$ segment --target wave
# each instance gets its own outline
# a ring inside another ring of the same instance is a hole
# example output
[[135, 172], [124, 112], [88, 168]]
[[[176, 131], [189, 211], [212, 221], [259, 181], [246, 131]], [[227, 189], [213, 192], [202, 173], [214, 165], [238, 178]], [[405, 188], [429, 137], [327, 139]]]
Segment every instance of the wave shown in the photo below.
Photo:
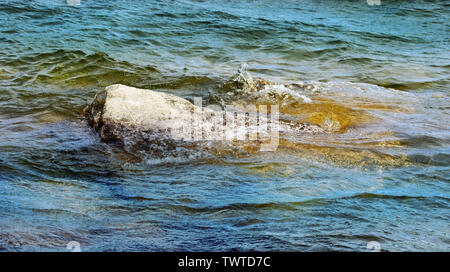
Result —
[[[215, 88], [205, 100], [210, 104], [217, 104], [222, 108], [230, 105], [239, 112], [248, 110], [250, 105], [255, 105], [254, 111], [258, 112], [257, 105], [279, 105], [280, 115], [279, 139], [277, 152], [289, 153], [304, 159], [331, 163], [344, 167], [359, 167], [363, 168], [382, 167], [402, 167], [421, 162], [400, 150], [406, 148], [419, 150], [425, 146], [445, 144], [440, 137], [427, 137], [427, 141], [409, 135], [419, 135], [418, 124], [410, 124], [409, 121], [418, 109], [420, 98], [413, 94], [369, 84], [344, 82], [300, 82], [279, 83], [252, 76], [243, 64], [237, 74]], [[176, 164], [195, 161], [201, 162], [229, 156], [238, 158], [258, 154], [261, 142], [254, 142], [243, 137], [243, 140], [220, 143], [207, 141], [193, 144], [168, 144], [163, 141], [153, 141], [147, 148], [143, 159], [147, 165]], [[158, 85], [164, 88], [179, 88], [191, 84], [209, 84], [213, 85], [215, 81], [207, 77], [182, 77], [172, 85]], [[423, 143], [417, 146], [417, 141]]]
[[36, 85], [54, 86], [68, 88], [99, 88], [118, 83], [137, 86], [149, 86], [151, 82], [152, 78], [158, 78], [159, 72], [154, 66], [143, 66], [130, 63], [126, 61], [119, 61], [102, 52], [88, 53], [78, 50], [66, 50], [60, 49], [55, 51], [25, 55], [11, 60], [0, 61], [7, 68], [20, 71], [12, 76], [11, 82], [15, 85], [23, 86]]
[[[37, 108], [47, 111], [67, 113], [67, 109], [74, 106], [63, 101], [64, 96], [56, 92], [43, 92], [35, 90], [36, 85], [46, 89], [77, 89], [71, 96], [85, 97], [87, 89], [97, 89], [117, 83], [137, 87], [158, 90], [179, 90], [185, 93], [202, 95], [204, 90], [208, 91], [203, 100], [208, 104], [217, 104], [222, 108], [227, 105], [243, 110], [249, 105], [279, 105], [280, 121], [288, 125], [281, 133], [280, 149], [289, 149], [294, 152], [304, 151], [302, 156], [319, 160], [329, 160], [344, 166], [361, 165], [403, 166], [419, 160], [397, 153], [396, 149], [405, 147], [419, 149], [425, 146], [416, 142], [423, 142], [427, 146], [445, 145], [441, 136], [437, 137], [431, 136], [432, 142], [411, 139], [408, 135], [427, 135], [428, 131], [420, 131], [417, 124], [425, 122], [420, 115], [415, 115], [416, 124], [410, 122], [416, 112], [424, 112], [423, 100], [419, 95], [373, 84], [338, 81], [321, 82], [311, 81], [274, 82], [264, 78], [251, 76], [245, 65], [240, 68], [237, 74], [228, 79], [213, 76], [195, 75], [167, 76], [152, 65], [140, 65], [116, 59], [107, 54], [100, 52], [89, 53], [79, 50], [61, 50], [27, 54], [12, 58], [1, 58], [0, 78], [4, 86], [32, 86], [32, 90], [19, 95], [26, 103], [35, 103]], [[211, 155], [187, 153], [183, 155], [172, 152], [155, 153], [160, 155], [146, 159], [149, 165], [171, 163], [170, 158], [174, 156], [173, 163], [183, 163], [183, 161], [209, 159]], [[213, 155], [240, 157], [244, 154], [254, 154], [255, 145], [232, 144], [213, 151]], [[63, 105], [62, 111], [56, 106], [42, 106], [42, 102]], [[296, 130], [305, 125], [318, 128], [311, 131], [306, 129]]]
[[392, 82], [377, 82], [377, 86], [378, 85], [382, 87], [391, 88], [401, 90], [417, 90], [432, 89], [433, 87], [440, 86], [446, 86], [450, 80], [446, 79], [437, 79], [439, 80], [421, 81], [412, 81], [398, 82], [400, 81]]
[[[443, 146], [447, 144], [438, 134], [421, 138], [412, 135], [427, 135], [426, 127], [422, 124], [425, 120], [420, 119], [422, 109], [420, 97], [411, 93], [364, 83], [338, 82], [272, 82], [266, 79], [252, 76], [244, 65], [228, 80], [219, 84], [220, 80], [201, 76], [184, 76], [170, 82], [152, 85], [158, 89], [191, 89], [195, 86], [207, 86], [212, 89], [207, 96], [203, 98], [207, 105], [215, 104], [223, 109], [230, 106], [238, 112], [258, 113], [258, 105], [278, 105], [280, 113], [279, 140], [276, 152], [292, 154], [299, 158], [338, 165], [351, 168], [404, 167], [412, 164], [423, 163], [419, 157], [411, 155], [413, 151], [420, 155], [424, 147], [432, 147]], [[250, 156], [257, 156], [262, 141], [253, 141], [243, 136], [241, 140], [220, 143], [216, 141], [205, 141], [179, 144], [156, 139], [143, 149], [143, 153], [132, 147], [133, 137], [126, 145], [127, 153], [136, 154], [145, 163], [141, 166], [181, 164], [195, 161], [202, 163], [228, 157], [240, 158]], [[249, 131], [237, 129], [236, 133], [246, 133]], [[417, 123], [411, 123], [411, 117]], [[407, 147], [408, 153], [402, 152]], [[256, 105], [253, 110], [250, 105]]]
[[406, 200], [416, 200], [421, 202], [424, 200], [436, 200], [436, 199], [449, 202], [449, 198], [438, 196], [393, 195], [387, 194], [361, 193], [350, 196], [322, 198], [315, 198], [301, 201], [281, 202], [246, 203], [236, 203], [220, 206], [207, 206], [177, 205], [173, 204], [165, 206], [166, 208], [186, 213], [193, 213], [200, 214], [198, 213], [215, 214], [231, 211], [246, 211], [259, 212], [277, 210], [290, 211], [294, 211], [310, 206], [316, 207], [322, 205], [355, 199], [384, 199], [398, 201], [400, 202]]

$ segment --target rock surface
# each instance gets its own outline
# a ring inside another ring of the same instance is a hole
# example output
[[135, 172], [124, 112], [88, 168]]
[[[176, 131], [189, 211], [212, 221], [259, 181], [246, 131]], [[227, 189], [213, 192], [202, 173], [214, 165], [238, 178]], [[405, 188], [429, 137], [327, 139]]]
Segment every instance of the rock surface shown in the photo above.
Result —
[[[172, 95], [164, 93], [130, 87], [118, 84], [107, 87], [96, 95], [92, 104], [85, 109], [84, 113], [89, 122], [100, 135], [103, 140], [107, 142], [119, 140], [123, 142], [127, 140], [131, 140], [139, 142], [143, 140], [170, 139], [173, 130], [183, 124], [184, 120], [196, 111], [194, 105], [185, 99]], [[188, 132], [186, 130], [183, 134], [178, 134], [181, 140], [189, 138]]]
[[180, 142], [185, 142], [237, 140], [252, 141], [262, 143], [269, 142], [272, 146], [278, 144], [278, 137], [280, 132], [294, 133], [300, 131], [319, 131], [317, 127], [308, 127], [303, 124], [285, 123], [278, 121], [278, 105], [271, 106], [271, 114], [267, 115], [267, 106], [257, 108], [253, 104], [253, 110], [245, 111], [227, 107], [224, 112], [220, 107], [212, 108], [201, 106], [201, 98], [194, 98], [194, 104], [185, 99], [169, 94], [117, 84], [107, 87], [96, 95], [91, 105], [84, 109], [84, 114], [91, 125], [105, 142], [119, 142], [126, 145], [140, 145], [147, 146], [151, 144], [161, 146], [175, 146]]
[[236, 114], [232, 111], [226, 113], [219, 110], [215, 111], [206, 107], [197, 106], [185, 99], [169, 94], [130, 87], [118, 84], [107, 87], [96, 95], [92, 104], [85, 109], [84, 113], [90, 123], [100, 135], [103, 140], [107, 142], [120, 140], [125, 143], [132, 141], [139, 144], [141, 141], [168, 140], [193, 141], [202, 140], [221, 140], [227, 137], [227, 134], [241, 130], [246, 127], [246, 116], [242, 114]]

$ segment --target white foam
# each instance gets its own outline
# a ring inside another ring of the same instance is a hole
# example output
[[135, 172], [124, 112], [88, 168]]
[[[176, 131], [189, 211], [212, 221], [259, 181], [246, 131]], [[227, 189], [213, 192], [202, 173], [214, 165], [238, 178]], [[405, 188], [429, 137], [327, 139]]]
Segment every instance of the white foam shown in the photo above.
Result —
[[273, 94], [275, 93], [281, 95], [287, 95], [298, 101], [299, 100], [301, 99], [304, 103], [312, 103], [312, 99], [302, 94], [300, 94], [296, 91], [290, 88], [286, 87], [286, 85], [281, 84], [277, 84], [275, 85], [266, 85], [260, 92], [264, 94]]

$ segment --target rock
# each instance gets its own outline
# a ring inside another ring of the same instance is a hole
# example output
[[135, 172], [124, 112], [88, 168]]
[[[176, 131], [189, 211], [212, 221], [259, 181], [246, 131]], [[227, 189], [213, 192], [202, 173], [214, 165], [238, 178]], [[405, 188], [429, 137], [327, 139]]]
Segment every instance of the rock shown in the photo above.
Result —
[[261, 146], [261, 150], [269, 150], [278, 144], [279, 132], [294, 132], [299, 129], [305, 131], [310, 128], [303, 124], [297, 125], [280, 122], [278, 118], [278, 105], [271, 105], [271, 114], [267, 114], [267, 106], [261, 106], [257, 109], [256, 105], [248, 105], [250, 109], [238, 109], [227, 106], [223, 112], [219, 106], [213, 107], [202, 107], [201, 98], [194, 98], [194, 104], [185, 99], [170, 94], [125, 86], [119, 84], [107, 87], [96, 95], [92, 104], [85, 109], [84, 113], [90, 124], [99, 134], [102, 140], [106, 142], [118, 142], [127, 146], [134, 145], [147, 146], [151, 145], [163, 148], [175, 148], [182, 143], [194, 143], [202, 141], [215, 141], [219, 142], [237, 140], [258, 142]]
[[[166, 140], [174, 138], [171, 135], [174, 129], [180, 127], [185, 119], [198, 110], [193, 104], [182, 98], [172, 95], [164, 93], [130, 87], [118, 84], [107, 87], [96, 95], [92, 104], [85, 109], [84, 113], [89, 122], [100, 135], [101, 139], [107, 142], [115, 141], [128, 142], [132, 140], [136, 142], [140, 142], [144, 140]], [[187, 129], [183, 134], [176, 135], [181, 139], [188, 139], [189, 137]]]
[[232, 111], [223, 112], [218, 109], [214, 110], [201, 106], [201, 100], [194, 104], [185, 99], [169, 94], [149, 90], [134, 88], [119, 84], [107, 87], [96, 95], [92, 104], [85, 109], [84, 113], [89, 122], [100, 135], [105, 142], [131, 140], [138, 142], [145, 140], [171, 140], [186, 141], [209, 140], [221, 140], [229, 134], [243, 129], [249, 120], [242, 114], [236, 114]]

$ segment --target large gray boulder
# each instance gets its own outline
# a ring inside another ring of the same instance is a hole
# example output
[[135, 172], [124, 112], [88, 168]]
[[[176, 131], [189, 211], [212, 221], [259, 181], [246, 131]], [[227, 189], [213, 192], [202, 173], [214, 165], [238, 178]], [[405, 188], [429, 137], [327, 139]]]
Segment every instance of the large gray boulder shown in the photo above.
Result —
[[[249, 123], [257, 125], [256, 118], [253, 122], [248, 120], [257, 117], [250, 117], [234, 111], [222, 111], [218, 108], [214, 110], [206, 107], [201, 107], [201, 100], [198, 106], [185, 99], [170, 94], [148, 90], [135, 88], [118, 84], [107, 87], [96, 95], [92, 104], [85, 109], [84, 113], [90, 123], [105, 142], [118, 141], [128, 144], [140, 144], [144, 141], [180, 141], [221, 140], [239, 138], [241, 132], [249, 132], [252, 127]], [[263, 118], [261, 118], [259, 125], [264, 125]]]
[[132, 145], [146, 146], [153, 145], [173, 146], [182, 143], [194, 143], [204, 141], [214, 141], [219, 142], [228, 141], [232, 142], [236, 140], [259, 142], [262, 150], [273, 150], [278, 144], [279, 133], [293, 133], [300, 130], [318, 130], [319, 128], [306, 126], [302, 124], [292, 124], [280, 122], [278, 118], [278, 105], [272, 105], [271, 114], [267, 115], [267, 108], [252, 106], [250, 110], [227, 107], [224, 111], [218, 106], [214, 107], [202, 107], [201, 100], [194, 100], [194, 104], [185, 99], [170, 94], [148, 90], [135, 88], [118, 84], [107, 87], [96, 95], [93, 102], [83, 111], [91, 125], [105, 142], [119, 142], [127, 146]]
[[[103, 140], [107, 142], [114, 141], [123, 141], [127, 138], [135, 140], [143, 140], [144, 138], [154, 136], [153, 138], [170, 138], [172, 129], [193, 112], [195, 106], [187, 100], [170, 94], [135, 88], [118, 84], [107, 87], [96, 95], [92, 104], [85, 109], [84, 112], [89, 122], [100, 135]], [[187, 139], [187, 135], [180, 135], [181, 140], [185, 136]]]

